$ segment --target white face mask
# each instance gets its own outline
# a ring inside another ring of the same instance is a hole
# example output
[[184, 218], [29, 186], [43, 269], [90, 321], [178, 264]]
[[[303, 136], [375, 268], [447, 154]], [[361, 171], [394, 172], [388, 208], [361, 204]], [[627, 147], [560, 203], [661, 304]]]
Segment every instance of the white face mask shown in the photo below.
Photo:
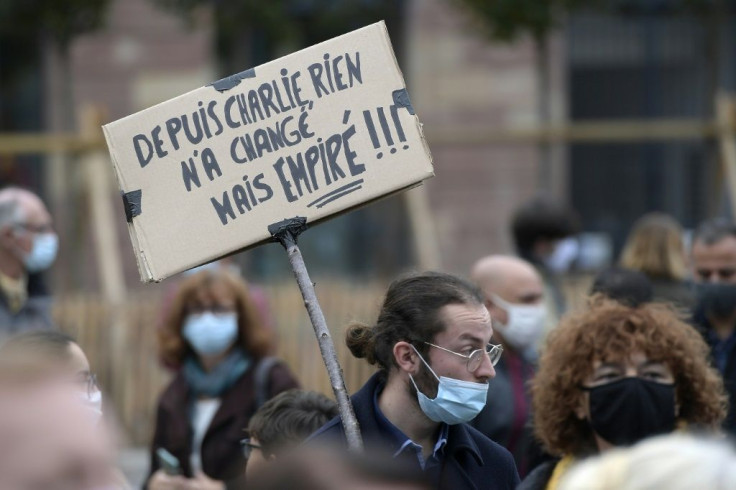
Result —
[[561, 240], [557, 243], [552, 253], [544, 261], [547, 268], [552, 272], [560, 274], [568, 271], [573, 262], [578, 258], [580, 246], [577, 239], [572, 237]]
[[32, 273], [39, 272], [46, 269], [51, 266], [55, 259], [58, 251], [58, 236], [52, 232], [47, 233], [41, 233], [34, 236], [31, 250], [23, 256], [23, 260], [26, 270]]
[[222, 353], [233, 344], [238, 334], [238, 322], [237, 313], [215, 313], [208, 311], [200, 314], [191, 314], [186, 318], [184, 326], [182, 330], [182, 334], [196, 352], [200, 355], [216, 355]]
[[494, 322], [493, 328], [500, 333], [508, 344], [515, 349], [522, 351], [535, 345], [539, 339], [543, 331], [547, 315], [546, 306], [542, 303], [531, 305], [514, 304], [507, 302], [491, 292], [490, 297], [494, 303], [507, 312], [508, 319], [505, 325], [498, 322]]
[[475, 418], [485, 405], [487, 398], [488, 384], [471, 382], [445, 377], [438, 377], [418, 351], [412, 346], [421, 360], [439, 382], [437, 395], [434, 399], [430, 399], [419, 390], [411, 375], [410, 379], [417, 391], [418, 402], [423, 412], [427, 417], [435, 422], [443, 422], [451, 425], [468, 422]]

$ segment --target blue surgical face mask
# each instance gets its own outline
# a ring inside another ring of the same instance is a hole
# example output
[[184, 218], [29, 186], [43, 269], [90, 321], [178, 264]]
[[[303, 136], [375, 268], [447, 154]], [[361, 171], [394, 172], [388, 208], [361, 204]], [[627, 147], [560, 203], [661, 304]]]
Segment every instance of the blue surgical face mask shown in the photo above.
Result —
[[200, 314], [190, 314], [186, 319], [182, 330], [182, 334], [198, 355], [215, 355], [223, 353], [233, 344], [237, 337], [238, 333], [237, 313], [215, 313], [208, 311]]
[[419, 390], [411, 375], [410, 379], [417, 391], [418, 402], [423, 412], [427, 417], [435, 422], [443, 422], [451, 425], [468, 422], [475, 418], [484, 407], [487, 399], [488, 384], [471, 382], [445, 377], [438, 377], [418, 351], [412, 346], [421, 360], [439, 382], [437, 395], [434, 399], [430, 399]]
[[34, 236], [31, 251], [24, 255], [23, 260], [26, 270], [32, 273], [39, 272], [48, 268], [55, 260], [58, 250], [58, 237], [54, 232], [40, 233]]

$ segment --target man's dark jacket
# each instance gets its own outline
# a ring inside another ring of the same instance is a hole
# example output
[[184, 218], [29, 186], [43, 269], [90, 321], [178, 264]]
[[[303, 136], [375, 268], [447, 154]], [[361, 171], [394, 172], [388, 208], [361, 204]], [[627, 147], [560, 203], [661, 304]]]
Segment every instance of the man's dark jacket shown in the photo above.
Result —
[[[455, 490], [455, 489], [512, 490], [519, 484], [519, 478], [513, 458], [507, 450], [466, 424], [450, 425], [439, 482], [435, 486], [440, 489]], [[386, 451], [391, 445], [390, 435], [384, 432], [375, 416], [374, 405], [374, 393], [381, 382], [378, 372], [351, 398], [366, 449], [376, 451]], [[346, 441], [340, 418], [336, 417], [308, 438], [310, 443], [329, 442], [336, 440]]]
[[[723, 429], [733, 436], [736, 436], [736, 347], [730, 351], [723, 374], [724, 387], [729, 399], [729, 408], [727, 416], [723, 423]], [[712, 328], [703, 309], [699, 307], [696, 311], [693, 317], [694, 324], [710, 347], [712, 352], [713, 347], [711, 334]], [[711, 357], [711, 363], [715, 367], [715, 360]]]

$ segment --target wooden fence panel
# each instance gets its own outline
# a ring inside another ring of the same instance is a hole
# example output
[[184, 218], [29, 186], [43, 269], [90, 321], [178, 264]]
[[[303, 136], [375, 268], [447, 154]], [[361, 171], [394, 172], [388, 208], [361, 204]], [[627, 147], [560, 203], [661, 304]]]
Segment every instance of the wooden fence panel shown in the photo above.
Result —
[[[71, 295], [58, 298], [55, 307], [55, 317], [61, 329], [75, 336], [86, 353], [105, 393], [106, 410], [114, 412], [127, 443], [134, 445], [147, 445], [152, 435], [156, 403], [161, 391], [171, 378], [171, 373], [159, 365], [156, 353], [156, 333], [161, 317], [163, 294], [159, 288], [153, 292], [131, 295], [122, 309], [123, 345], [111, 345], [110, 329], [115, 325], [116, 310], [102, 300], [100, 296], [88, 295]], [[304, 388], [319, 391], [333, 398], [332, 390], [309, 319], [296, 283], [292, 281], [262, 286], [268, 298], [278, 337], [277, 355], [284, 360], [299, 378]], [[355, 392], [375, 371], [375, 367], [360, 359], [355, 359], [344, 344], [345, 328], [354, 320], [372, 325], [376, 318], [387, 284], [350, 282], [344, 279], [322, 279], [317, 284], [317, 294], [323, 309], [336, 348], [348, 391]], [[564, 289], [572, 307], [582, 306], [590, 282], [590, 277], [578, 277], [567, 280]], [[122, 351], [120, 366], [113, 366], [113, 348]]]
[[[171, 373], [159, 365], [156, 352], [156, 331], [160, 322], [163, 296], [160, 290], [140, 294], [132, 294], [120, 311], [105, 303], [101, 296], [76, 294], [58, 297], [55, 303], [54, 316], [61, 329], [75, 336], [87, 355], [105, 394], [106, 411], [112, 412], [120, 426], [125, 442], [132, 445], [147, 445], [152, 434], [157, 400], [162, 390], [171, 378]], [[284, 360], [299, 378], [304, 388], [318, 391], [332, 397], [332, 390], [302, 298], [295, 283], [289, 281], [263, 287], [269, 299], [269, 306], [274, 319], [278, 340], [277, 355]], [[367, 322], [373, 321], [385, 286], [370, 284], [353, 285], [345, 280], [324, 280], [317, 285], [317, 293], [325, 313], [350, 392], [357, 390], [376, 369], [364, 361], [353, 358], [344, 343], [344, 331], [349, 321], [356, 319]], [[125, 328], [122, 345], [111, 345], [110, 330], [117, 324]], [[123, 353], [119, 357], [113, 356], [113, 349]], [[122, 322], [116, 323], [116, 314], [122, 315]], [[114, 366], [115, 358], [120, 359], [120, 366]]]

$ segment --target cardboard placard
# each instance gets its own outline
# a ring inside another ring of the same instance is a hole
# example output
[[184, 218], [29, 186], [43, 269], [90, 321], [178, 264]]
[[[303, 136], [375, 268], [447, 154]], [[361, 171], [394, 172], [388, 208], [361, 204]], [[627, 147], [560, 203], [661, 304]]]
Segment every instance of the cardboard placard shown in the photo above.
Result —
[[289, 217], [302, 216], [311, 224], [364, 203], [413, 186], [433, 175], [431, 156], [409, 98], [382, 21], [221, 80], [104, 126], [104, 132], [124, 199], [130, 234], [142, 281], [157, 281], [179, 272], [271, 239], [268, 226]]

